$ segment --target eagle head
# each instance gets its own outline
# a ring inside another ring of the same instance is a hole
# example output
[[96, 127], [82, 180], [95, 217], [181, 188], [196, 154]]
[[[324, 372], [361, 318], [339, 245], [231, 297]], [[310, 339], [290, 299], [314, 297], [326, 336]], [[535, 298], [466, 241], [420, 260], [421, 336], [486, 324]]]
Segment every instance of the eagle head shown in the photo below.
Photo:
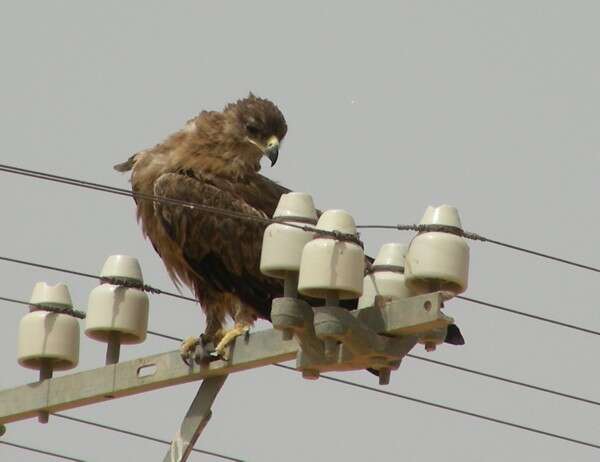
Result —
[[277, 162], [280, 144], [287, 133], [287, 125], [284, 116], [276, 105], [267, 99], [259, 98], [250, 93], [248, 97], [226, 106], [223, 113], [233, 126], [236, 133], [242, 142], [251, 144], [259, 150], [261, 154], [269, 158], [272, 166]]

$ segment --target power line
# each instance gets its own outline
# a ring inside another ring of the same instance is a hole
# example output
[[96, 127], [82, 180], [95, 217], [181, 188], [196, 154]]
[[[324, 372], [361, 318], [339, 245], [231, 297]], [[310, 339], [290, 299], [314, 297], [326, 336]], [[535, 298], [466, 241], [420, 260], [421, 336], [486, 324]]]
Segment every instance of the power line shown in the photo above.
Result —
[[[460, 409], [437, 403], [432, 402], [409, 396], [400, 394], [341, 379], [326, 375], [320, 375], [324, 379], [350, 386], [398, 398], [404, 399], [429, 406], [453, 412], [488, 421], [553, 438], [570, 442], [576, 444], [591, 447], [596, 449], [600, 449], [600, 445], [583, 441], [554, 433], [515, 423]], [[280, 364], [274, 364], [278, 367], [294, 371], [294, 368]]]
[[147, 333], [154, 336], [170, 340], [181, 342], [183, 341], [183, 339], [176, 337], [164, 334], [159, 332], [148, 330]]
[[[408, 353], [407, 356], [415, 359], [477, 375], [515, 385], [570, 399], [575, 400], [589, 404], [600, 406], [600, 402], [574, 395], [531, 384], [468, 368]], [[37, 305], [42, 309], [57, 312], [63, 312], [84, 319], [86, 314], [75, 310], [60, 308], [48, 307], [41, 305]], [[181, 338], [169, 335], [157, 331], [147, 330], [148, 334], [169, 340], [181, 342]], [[0, 300], [26, 305], [31, 305], [31, 303], [6, 297], [0, 296]], [[565, 326], [574, 328], [600, 336], [600, 332], [594, 331], [590, 331], [570, 325]], [[561, 325], [565, 324], [550, 320], [542, 319], [542, 320]], [[516, 312], [516, 314], [522, 314], [527, 316], [527, 313]], [[491, 305], [483, 302], [486, 306]]]
[[37, 448], [35, 448], [3, 440], [0, 440], [0, 444], [3, 444], [17, 448], [45, 455], [56, 457], [61, 459], [66, 460], [77, 462], [87, 462], [83, 459], [75, 458], [60, 454]]
[[[0, 260], [64, 273], [93, 279], [125, 286], [138, 288], [152, 293], [165, 295], [193, 302], [197, 302], [195, 298], [188, 297], [170, 292], [147, 285], [142, 285], [122, 280], [110, 278], [104, 278], [98, 275], [83, 272], [19, 259], [4, 256], [0, 256]], [[496, 304], [460, 295], [457, 295], [456, 298], [476, 304], [504, 311], [513, 314], [533, 319], [567, 328], [594, 335], [600, 335], [600, 331], [593, 330], [545, 317], [521, 311]], [[23, 303], [19, 301], [14, 301], [17, 303]]]
[[[60, 308], [52, 306], [48, 306], [43, 304], [33, 304], [29, 302], [22, 300], [6, 297], [0, 296], [0, 301], [4, 301], [17, 304], [28, 306], [34, 306], [40, 308], [41, 310], [70, 315], [80, 319], [86, 319], [86, 313], [70, 308]], [[152, 335], [170, 340], [178, 341], [182, 342], [182, 339], [150, 330], [146, 332], [151, 335]]]
[[269, 224], [276, 223], [314, 233], [320, 235], [332, 237], [340, 241], [348, 241], [353, 242], [363, 247], [362, 241], [355, 235], [332, 230], [333, 231], [318, 229], [313, 226], [296, 224], [265, 217], [258, 215], [250, 215], [235, 211], [206, 205], [189, 201], [131, 191], [126, 189], [114, 187], [63, 176], [55, 175], [43, 172], [26, 169], [0, 164], [0, 171], [6, 172], [69, 185], [139, 199], [148, 200], [162, 204], [183, 206], [192, 209], [202, 210], [207, 212], [242, 220], [259, 222], [267, 225]]
[[453, 233], [470, 240], [479, 241], [496, 245], [526, 253], [555, 261], [572, 266], [600, 273], [600, 268], [583, 264], [570, 260], [518, 246], [493, 239], [472, 232], [464, 231], [460, 228], [442, 225], [357, 225], [357, 229], [386, 229], [404, 231], [411, 231], [422, 232], [438, 230]]
[[[325, 379], [388, 395], [413, 401], [419, 403], [493, 422], [578, 444], [600, 449], [600, 445], [597, 445], [572, 438], [503, 420], [423, 400], [375, 388], [325, 375], [320, 375]], [[599, 402], [538, 386], [482, 372], [451, 364], [426, 358], [408, 353], [409, 357], [473, 374], [551, 394], [599, 406]], [[165, 444], [170, 444], [165, 440], [160, 439], [113, 427], [60, 414], [55, 414], [59, 417], [96, 426]], [[149, 334], [175, 341], [182, 341], [181, 338], [152, 331], [148, 331]], [[274, 365], [295, 372], [295, 368], [279, 364]], [[211, 454], [231, 460], [239, 461], [240, 460], [226, 456]], [[0, 297], [4, 301], [6, 298]]]
[[[600, 402], [593, 400], [539, 386], [495, 375], [440, 361], [435, 360], [412, 354], [407, 354], [408, 357], [473, 374], [540, 391], [550, 394], [583, 402], [594, 405], [600, 406]], [[38, 308], [49, 311], [68, 314], [83, 319], [87, 316], [83, 312], [71, 309], [51, 307], [37, 304]], [[538, 319], [540, 320], [579, 330], [597, 335], [600, 335], [599, 331], [593, 331], [562, 323], [544, 318]], [[169, 340], [181, 342], [181, 338], [169, 335], [157, 331], [147, 330], [148, 334]], [[24, 305], [31, 306], [31, 302], [0, 296], [0, 300]], [[473, 299], [466, 299], [471, 302], [484, 304], [486, 306], [498, 307], [486, 302], [476, 301]], [[525, 316], [530, 316], [529, 314], [507, 309], [509, 312]], [[530, 315], [536, 319], [541, 318], [534, 315]]]
[[[148, 200], [165, 204], [178, 205], [240, 219], [255, 221], [267, 224], [279, 222], [270, 218], [250, 215], [197, 203], [135, 192], [125, 189], [53, 174], [16, 167], [0, 163], [0, 171], [6, 172], [69, 185], [124, 196]], [[591, 271], [600, 273], [600, 268], [544, 253], [496, 240], [475, 233], [464, 231], [459, 228], [436, 225], [362, 225], [358, 224], [357, 229], [391, 229], [403, 231], [415, 231], [420, 232], [436, 230], [442, 230], [459, 235], [467, 239], [480, 241], [504, 247]], [[346, 240], [355, 242], [362, 246], [362, 242], [355, 235], [331, 231], [320, 230], [311, 226], [288, 223], [281, 223], [287, 226], [293, 227], [323, 235], [331, 236], [339, 240]]]
[[86, 315], [84, 312], [72, 309], [72, 308], [49, 306], [44, 304], [34, 303], [29, 302], [12, 298], [0, 296], [0, 300], [12, 303], [28, 306], [36, 307], [42, 310], [57, 313], [70, 315], [80, 319], [85, 319]]
[[[79, 418], [74, 417], [59, 413], [53, 413], [54, 416], [67, 420], [104, 429], [139, 438], [167, 445], [172, 443], [169, 441], [143, 434], [104, 424]], [[194, 448], [191, 451], [235, 462], [244, 462], [244, 460], [211, 451]]]
[[105, 277], [89, 273], [53, 266], [38, 263], [4, 256], [0, 256], [0, 260], [13, 263], [64, 273], [97, 280], [101, 282], [114, 283], [112, 284], [128, 287], [137, 288], [146, 292], [173, 297], [189, 301], [196, 302], [196, 299], [156, 288], [152, 286], [118, 278], [109, 277]]
[[468, 373], [485, 377], [519, 386], [528, 388], [550, 394], [598, 406], [600, 406], [600, 402], [570, 394], [561, 392], [547, 388], [522, 382], [492, 374], [440, 361], [435, 360], [412, 354], [407, 354], [408, 357], [453, 369]]
[[[574, 395], [527, 383], [472, 369], [448, 363], [427, 358], [417, 355], [408, 353], [407, 356], [411, 358], [427, 362], [468, 373], [473, 374], [527, 388], [553, 395], [578, 401], [593, 405], [600, 406], [600, 402]], [[184, 339], [160, 333], [148, 331], [149, 334], [171, 340], [180, 342]], [[278, 364], [274, 365], [282, 367], [295, 371], [296, 369]]]
[[468, 297], [458, 295], [455, 297], [473, 303], [507, 312], [517, 315], [530, 318], [559, 326], [594, 335], [600, 335], [600, 331], [585, 328], [570, 324], [544, 317], [524, 312], [499, 305]]

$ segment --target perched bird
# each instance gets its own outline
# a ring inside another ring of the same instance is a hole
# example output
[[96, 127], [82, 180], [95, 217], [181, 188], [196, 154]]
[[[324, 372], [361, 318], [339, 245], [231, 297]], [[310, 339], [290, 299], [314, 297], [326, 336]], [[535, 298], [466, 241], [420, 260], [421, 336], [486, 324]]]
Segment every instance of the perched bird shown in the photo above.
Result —
[[[259, 174], [260, 160], [265, 155], [274, 166], [278, 158], [280, 144], [286, 135], [287, 127], [283, 114], [271, 101], [251, 95], [226, 106], [222, 112], [205, 111], [187, 122], [184, 128], [168, 137], [164, 142], [134, 155], [114, 168], [121, 172], [132, 170], [131, 179], [133, 192], [198, 203], [256, 217], [271, 217], [281, 196], [290, 190]], [[176, 283], [183, 283], [192, 289], [206, 314], [205, 337], [213, 341], [217, 355], [223, 356], [227, 346], [235, 337], [246, 332], [257, 318], [270, 319], [271, 301], [283, 293], [282, 281], [265, 276], [259, 269], [264, 223], [182, 206], [137, 199], [137, 215], [143, 230], [162, 259], [169, 274]], [[182, 357], [186, 357], [196, 346], [198, 338], [189, 338], [181, 346]], [[233, 329], [225, 330], [225, 321], [228, 316], [234, 319]]]

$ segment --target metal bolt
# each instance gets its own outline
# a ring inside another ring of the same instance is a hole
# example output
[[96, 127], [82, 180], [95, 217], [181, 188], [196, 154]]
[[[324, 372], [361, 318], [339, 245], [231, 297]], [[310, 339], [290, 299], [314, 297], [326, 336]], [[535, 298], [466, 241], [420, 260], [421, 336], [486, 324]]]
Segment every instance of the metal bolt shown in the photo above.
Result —
[[120, 332], [115, 331], [111, 331], [109, 334], [106, 356], [106, 365], [115, 364], [119, 362], [120, 353], [120, 349], [121, 339]]
[[338, 343], [336, 340], [327, 338], [329, 339], [324, 339], [324, 352], [325, 356], [329, 359], [336, 359], [338, 351]]
[[[52, 378], [53, 372], [53, 364], [51, 359], [45, 358], [41, 360], [39, 375], [39, 382]], [[49, 419], [49, 412], [42, 410], [37, 412], [38, 418], [38, 422], [44, 424], [48, 423]]]
[[379, 371], [379, 385], [387, 385], [390, 383], [391, 369], [389, 368], [380, 368]]

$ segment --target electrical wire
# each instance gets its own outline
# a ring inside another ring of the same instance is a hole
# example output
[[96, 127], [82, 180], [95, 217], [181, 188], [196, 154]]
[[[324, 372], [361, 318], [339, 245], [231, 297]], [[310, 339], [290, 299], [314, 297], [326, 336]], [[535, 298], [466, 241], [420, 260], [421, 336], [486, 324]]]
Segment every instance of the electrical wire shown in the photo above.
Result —
[[[600, 445], [594, 444], [557, 434], [499, 419], [420, 399], [387, 391], [321, 374], [324, 379], [400, 398], [454, 412], [512, 427], [578, 444], [600, 449]], [[416, 359], [468, 373], [473, 374], [550, 394], [583, 402], [594, 405], [600, 405], [600, 402], [534, 385], [463, 367], [411, 354], [406, 356]], [[61, 414], [53, 414], [59, 417], [119, 432], [169, 445], [168, 441], [118, 428]], [[147, 331], [151, 335], [170, 340], [181, 342], [181, 338], [153, 331]], [[235, 461], [241, 460], [218, 454], [194, 449], [195, 452], [200, 452]], [[273, 365], [295, 372], [295, 368], [279, 364]], [[0, 299], [25, 304], [30, 303], [1, 297]]]
[[126, 189], [109, 186], [68, 177], [61, 176], [47, 173], [0, 164], [0, 171], [26, 176], [38, 179], [46, 180], [83, 188], [95, 190], [138, 199], [148, 200], [157, 203], [182, 206], [188, 208], [217, 214], [231, 218], [257, 222], [268, 225], [274, 223], [276, 223], [314, 233], [318, 235], [331, 237], [340, 241], [348, 241], [364, 247], [362, 242], [357, 235], [345, 233], [334, 230], [325, 230], [316, 228], [313, 226], [296, 224], [282, 221], [257, 215], [250, 215], [235, 211], [206, 205], [189, 201], [131, 191]]
[[[341, 379], [326, 375], [320, 375], [321, 378], [346, 385], [390, 396], [407, 400], [432, 407], [488, 421], [530, 432], [565, 441], [584, 446], [600, 449], [600, 445], [583, 441], [573, 438], [546, 431], [500, 419], [448, 406], [393, 392]], [[294, 368], [280, 364], [275, 364], [275, 366], [289, 370], [296, 371]]]
[[480, 376], [527, 388], [561, 397], [570, 399], [597, 406], [600, 406], [600, 401], [597, 401], [581, 397], [571, 394], [561, 392], [547, 388], [522, 382], [492, 374], [440, 361], [409, 353], [405, 356], [415, 359], [468, 373]]
[[404, 231], [414, 231], [418, 232], [435, 231], [437, 229], [455, 234], [467, 239], [488, 243], [500, 246], [554, 261], [587, 270], [600, 273], [600, 268], [583, 264], [570, 260], [511, 244], [486, 237], [476, 233], [464, 231], [460, 228], [440, 225], [362, 225], [358, 224], [356, 229], [386, 229]]
[[[405, 356], [415, 359], [431, 363], [471, 374], [480, 376], [530, 389], [557, 396], [582, 402], [593, 405], [600, 406], [600, 401], [593, 400], [574, 395], [527, 383], [476, 370], [440, 361], [409, 353]], [[182, 338], [172, 336], [156, 332], [147, 331], [151, 335], [175, 341], [182, 342]], [[276, 364], [275, 365], [287, 368], [294, 371], [296, 369]]]
[[[594, 405], [600, 406], [600, 402], [570, 394], [531, 384], [479, 371], [456, 365], [435, 360], [412, 354], [407, 354], [408, 357], [473, 374], [516, 385], [532, 389], [554, 395], [579, 401]], [[43, 310], [67, 314], [83, 319], [86, 317], [86, 313], [72, 309], [51, 307], [40, 304], [35, 305]], [[181, 338], [148, 329], [147, 334], [161, 338], [174, 341], [181, 342]], [[31, 302], [0, 296], [0, 300], [27, 306], [32, 306]], [[597, 335], [600, 335], [600, 332], [579, 328], [575, 326], [566, 325], [566, 326]], [[565, 324], [542, 318], [541, 320], [556, 324], [563, 325]], [[528, 316], [526, 313], [516, 312], [516, 314], [520, 314]], [[486, 306], [491, 304], [483, 302]], [[531, 315], [537, 319], [538, 317]], [[508, 310], [512, 312], [515, 310]]]
[[[268, 224], [274, 222], [274, 220], [246, 215], [227, 210], [179, 200], [131, 192], [127, 190], [65, 177], [0, 164], [0, 171], [17, 174], [110, 193], [174, 205], [184, 206], [224, 215], [234, 218], [258, 221]], [[325, 375], [321, 375], [324, 379], [396, 397], [485, 420], [581, 445], [600, 449], [599, 445], [487, 416], [375, 388]], [[599, 402], [494, 375], [409, 354], [408, 356], [417, 359], [517, 385], [599, 406]], [[582, 264], [569, 260], [492, 239], [474, 233], [462, 232], [458, 233], [466, 238], [490, 243], [595, 272], [600, 272], [600, 268]], [[463, 296], [457, 296], [463, 300], [576, 330], [597, 335], [599, 332], [501, 306]], [[170, 442], [152, 437], [60, 414], [55, 414], [60, 417], [112, 430], [166, 444]], [[366, 229], [372, 228], [385, 229], [408, 230], [420, 232], [433, 230], [431, 226], [423, 225], [358, 225], [357, 228]], [[106, 279], [99, 276], [24, 261], [1, 256], [2, 260], [9, 261], [101, 280]], [[297, 225], [295, 227], [308, 231], [317, 232], [343, 240], [356, 240], [354, 236], [345, 236], [340, 233], [323, 232], [309, 226]], [[148, 286], [149, 291], [194, 301], [195, 299], [164, 291]], [[157, 332], [149, 331], [150, 334], [167, 339], [180, 341], [181, 339]], [[194, 449], [194, 451], [202, 452], [229, 460], [240, 461], [238, 459]], [[31, 305], [27, 302], [0, 297], [1, 300]], [[292, 370], [296, 370], [288, 366], [276, 364], [276, 366]], [[81, 460], [67, 457], [62, 457], [69, 460]], [[34, 448], [21, 447], [24, 449], [35, 450]], [[41, 452], [50, 455], [61, 456], [46, 452]], [[1, 440], [5, 444], [12, 444]]]
[[12, 303], [19, 304], [32, 307], [36, 307], [43, 311], [47, 311], [55, 313], [63, 314], [67, 314], [75, 317], [81, 319], [85, 319], [86, 315], [84, 312], [73, 309], [74, 308], [52, 306], [38, 303], [33, 303], [21, 300], [0, 296], [0, 300]]
[[[116, 284], [130, 287], [134, 287], [156, 294], [170, 296], [189, 301], [196, 302], [196, 299], [170, 292], [147, 285], [131, 283], [131, 281], [127, 281], [110, 278], [104, 278], [98, 275], [83, 272], [19, 259], [4, 256], [0, 256], [0, 260], [50, 270]], [[509, 313], [534, 319], [567, 328], [594, 335], [600, 335], [600, 331], [585, 328], [549, 318], [528, 313], [496, 304], [465, 296], [457, 295], [456, 298], [476, 304], [504, 311]], [[22, 303], [17, 300], [16, 303]]]
[[[53, 413], [52, 415], [63, 419], [108, 430], [135, 437], [167, 445], [172, 443], [169, 441], [143, 434], [120, 428], [96, 422], [75, 417], [60, 413]], [[192, 452], [201, 453], [225, 460], [236, 462], [244, 462], [244, 460], [207, 450], [192, 448]]]
[[585, 328], [570, 324], [544, 317], [524, 312], [495, 304], [472, 298], [464, 296], [457, 295], [456, 298], [473, 303], [507, 312], [517, 315], [530, 318], [559, 326], [594, 335], [600, 335], [600, 331]]
[[189, 301], [196, 302], [196, 299], [160, 289], [146, 284], [141, 284], [118, 278], [105, 277], [89, 273], [53, 266], [38, 263], [4, 256], [0, 256], [0, 260], [38, 268], [45, 269], [97, 280], [101, 282], [106, 282], [124, 286], [137, 288], [146, 292], [155, 294], [164, 295]]
[[61, 459], [66, 460], [77, 462], [87, 462], [83, 459], [75, 458], [49, 451], [31, 447], [11, 442], [4, 440], [0, 440], [0, 444], [2, 444], [29, 451], [45, 455], [56, 457]]
[[[312, 226], [289, 223], [255, 215], [250, 215], [197, 203], [135, 192], [125, 189], [53, 174], [1, 164], [0, 171], [6, 172], [69, 185], [140, 199], [149, 200], [165, 204], [178, 205], [234, 218], [255, 221], [265, 224], [277, 223], [345, 241], [351, 241], [363, 246], [362, 242], [356, 235], [330, 231], [321, 230]], [[600, 273], [600, 268], [544, 253], [489, 238], [475, 233], [464, 231], [459, 228], [436, 225], [362, 225], [358, 224], [357, 229], [391, 229], [403, 231], [413, 231], [422, 232], [440, 229], [457, 234], [467, 239], [485, 242], [526, 253], [583, 269]]]
[[[62, 314], [67, 314], [75, 317], [81, 319], [86, 319], [86, 313], [70, 308], [62, 308], [40, 304], [34, 304], [21, 300], [0, 296], [0, 300], [12, 303], [28, 306], [33, 306], [37, 307], [41, 310], [46, 311]], [[182, 341], [182, 339], [157, 332], [148, 329], [147, 333], [151, 335], [163, 338], [170, 340], [178, 341]]]

